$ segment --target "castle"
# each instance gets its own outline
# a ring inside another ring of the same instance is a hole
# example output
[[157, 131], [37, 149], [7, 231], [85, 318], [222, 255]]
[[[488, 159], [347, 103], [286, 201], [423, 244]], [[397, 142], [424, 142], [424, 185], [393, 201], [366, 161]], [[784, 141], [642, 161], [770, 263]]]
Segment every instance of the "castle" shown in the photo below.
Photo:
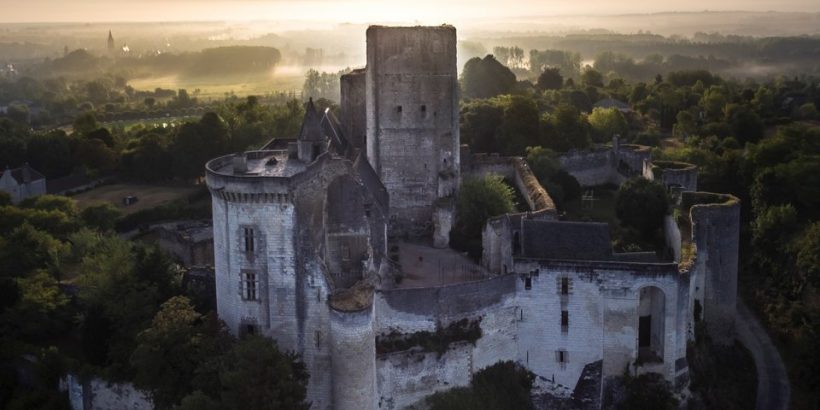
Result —
[[[264, 149], [215, 158], [206, 164], [206, 181], [213, 198], [214, 253], [218, 314], [234, 334], [261, 334], [274, 339], [280, 348], [300, 353], [310, 373], [308, 399], [316, 409], [401, 408], [415, 404], [434, 392], [468, 384], [472, 373], [503, 360], [515, 361], [533, 372], [550, 396], [573, 407], [598, 408], [610, 402], [623, 371], [659, 373], [684, 396], [688, 385], [686, 343], [693, 338], [695, 322], [704, 321], [715, 341], [731, 343], [734, 322], [738, 255], [739, 201], [732, 196], [697, 192], [697, 169], [687, 164], [651, 162], [647, 147], [620, 144], [561, 156], [561, 165], [584, 186], [621, 182], [634, 174], [661, 181], [678, 195], [684, 217], [667, 217], [664, 230], [670, 256], [662, 259], [652, 253], [614, 253], [607, 224], [562, 221], [548, 192], [540, 185], [522, 158], [472, 153], [460, 143], [455, 27], [370, 27], [367, 31], [367, 67], [341, 77], [341, 119], [309, 102], [298, 139], [270, 142]], [[480, 265], [447, 247], [461, 180], [491, 174], [502, 174], [515, 184], [530, 211], [491, 218], [484, 227]], [[449, 334], [445, 351], [430, 351], [403, 342]]]

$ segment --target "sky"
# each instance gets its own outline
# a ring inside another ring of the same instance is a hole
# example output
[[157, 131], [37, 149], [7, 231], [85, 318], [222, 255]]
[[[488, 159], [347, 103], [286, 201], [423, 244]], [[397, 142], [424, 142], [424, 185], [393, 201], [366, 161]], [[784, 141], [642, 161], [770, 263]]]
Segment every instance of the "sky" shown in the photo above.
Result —
[[735, 10], [795, 12], [820, 12], [820, 0], [622, 0], [422, 0], [400, 1], [370, 0], [198, 0], [0, 0], [0, 22], [8, 23], [23, 22], [108, 22], [181, 21], [252, 21], [256, 20], [327, 21], [340, 23], [411, 22], [422, 24], [454, 23], [473, 20], [533, 16], [620, 14], [671, 11]]

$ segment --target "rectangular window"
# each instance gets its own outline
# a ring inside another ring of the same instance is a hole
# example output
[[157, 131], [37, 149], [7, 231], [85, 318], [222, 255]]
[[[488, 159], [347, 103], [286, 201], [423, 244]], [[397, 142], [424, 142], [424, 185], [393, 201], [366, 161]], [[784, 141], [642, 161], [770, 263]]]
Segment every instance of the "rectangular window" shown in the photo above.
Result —
[[561, 295], [568, 295], [569, 291], [569, 281], [568, 277], [562, 277], [561, 280]]
[[562, 331], [563, 333], [567, 333], [568, 329], [568, 321], [569, 323], [568, 316], [568, 311], [566, 310], [562, 310], [561, 313], [561, 325]]
[[560, 364], [559, 365], [561, 369], [565, 369], [568, 362], [568, 352], [565, 350], [558, 350], [554, 353], [556, 353], [556, 362]]
[[242, 272], [241, 287], [242, 299], [250, 301], [254, 301], [258, 300], [258, 277], [256, 273], [252, 272]]
[[244, 227], [244, 249], [246, 253], [253, 253], [255, 250], [255, 244], [254, 229], [249, 227]]

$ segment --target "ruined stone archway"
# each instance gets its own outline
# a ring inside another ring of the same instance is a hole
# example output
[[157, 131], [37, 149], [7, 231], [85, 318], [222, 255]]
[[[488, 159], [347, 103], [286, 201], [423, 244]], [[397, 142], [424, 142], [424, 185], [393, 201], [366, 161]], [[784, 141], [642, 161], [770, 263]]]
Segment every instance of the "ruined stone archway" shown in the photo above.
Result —
[[665, 300], [665, 294], [660, 288], [653, 286], [649, 286], [639, 289], [638, 316], [638, 334], [637, 338], [638, 354], [638, 363], [663, 362], [664, 353], [665, 325], [665, 317], [666, 313]]

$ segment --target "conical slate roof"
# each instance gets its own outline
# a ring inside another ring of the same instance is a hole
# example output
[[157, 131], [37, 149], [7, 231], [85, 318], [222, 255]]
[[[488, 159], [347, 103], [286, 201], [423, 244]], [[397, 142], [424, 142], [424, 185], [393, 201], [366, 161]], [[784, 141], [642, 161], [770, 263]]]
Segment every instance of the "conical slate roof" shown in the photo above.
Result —
[[316, 108], [311, 97], [305, 107], [305, 114], [299, 136], [299, 140], [306, 141], [311, 141], [324, 142], [324, 135], [321, 123], [322, 117], [316, 109]]

